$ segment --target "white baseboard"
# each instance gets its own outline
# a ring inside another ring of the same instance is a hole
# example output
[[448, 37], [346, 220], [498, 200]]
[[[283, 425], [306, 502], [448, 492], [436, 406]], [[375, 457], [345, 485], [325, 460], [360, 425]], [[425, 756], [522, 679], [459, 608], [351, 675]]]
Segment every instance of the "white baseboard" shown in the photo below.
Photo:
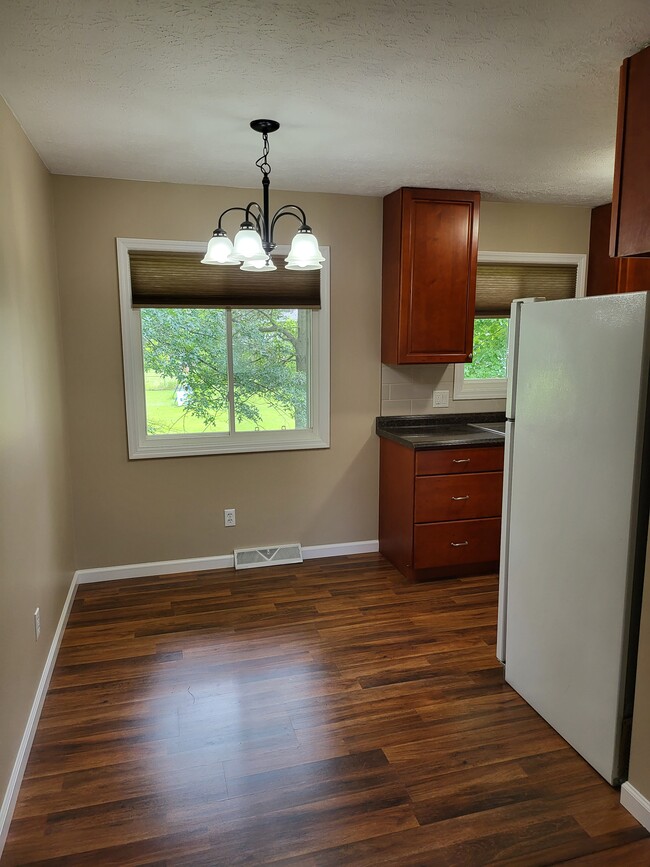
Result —
[[625, 782], [621, 788], [621, 795], [620, 799], [621, 805], [637, 819], [637, 821], [650, 831], [650, 801], [628, 782]]
[[83, 584], [143, 577], [151, 577], [159, 575], [171, 575], [179, 573], [203, 571], [209, 571], [233, 567], [233, 554], [220, 556], [182, 559], [123, 565], [79, 570], [77, 573], [78, 583]]
[[77, 585], [76, 572], [72, 579], [68, 593], [56, 628], [23, 735], [0, 809], [0, 856], [3, 851], [24, 773], [46, 695], [67, 621], [72, 607]]
[[379, 544], [378, 540], [368, 540], [363, 541], [334, 544], [328, 544], [302, 547], [303, 559], [315, 559], [339, 556], [368, 553], [374, 553], [379, 551]]
[[[82, 584], [142, 577], [150, 577], [200, 571], [210, 571], [229, 568], [233, 568], [233, 555], [221, 555], [219, 556], [172, 560], [79, 570], [76, 574], [78, 583]], [[379, 550], [378, 539], [354, 542], [330, 544], [302, 547], [304, 560], [365, 553], [373, 553]]]

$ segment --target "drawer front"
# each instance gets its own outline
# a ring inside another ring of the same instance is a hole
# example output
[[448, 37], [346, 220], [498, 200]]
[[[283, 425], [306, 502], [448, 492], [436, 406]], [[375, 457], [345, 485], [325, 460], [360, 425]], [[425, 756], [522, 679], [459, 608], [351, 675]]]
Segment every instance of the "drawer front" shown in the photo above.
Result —
[[442, 523], [417, 524], [414, 528], [414, 569], [421, 569], [497, 561], [499, 557], [501, 518], [485, 518], [483, 519]]
[[490, 471], [502, 471], [504, 461], [504, 449], [500, 445], [481, 448], [444, 449], [424, 450], [416, 451], [416, 475], [442, 475], [454, 473], [466, 473]]
[[416, 523], [459, 520], [500, 516], [502, 504], [502, 486], [503, 474], [499, 472], [486, 472], [484, 473], [469, 473], [435, 476], [423, 476], [416, 478], [415, 489], [415, 514], [414, 519]]

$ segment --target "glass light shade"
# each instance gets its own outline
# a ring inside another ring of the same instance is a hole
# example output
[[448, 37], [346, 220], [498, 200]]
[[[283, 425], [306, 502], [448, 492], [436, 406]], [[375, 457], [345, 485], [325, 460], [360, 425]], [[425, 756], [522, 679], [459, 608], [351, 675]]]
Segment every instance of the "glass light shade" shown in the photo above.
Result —
[[297, 262], [299, 263], [287, 264], [285, 265], [285, 269], [288, 270], [305, 271], [310, 270], [321, 270], [323, 264], [319, 263]]
[[234, 245], [234, 256], [245, 262], [262, 259], [260, 260], [266, 261], [267, 255], [262, 245], [262, 241], [260, 235], [255, 229], [241, 228], [235, 236]]
[[315, 235], [310, 232], [300, 231], [294, 236], [289, 253], [285, 260], [287, 270], [316, 270], [322, 268], [321, 262], [325, 261], [319, 250], [318, 241]]
[[223, 235], [214, 235], [208, 243], [206, 253], [204, 257], [201, 261], [202, 264], [239, 265], [242, 261], [233, 256], [233, 244], [224, 233]]
[[278, 270], [270, 257], [265, 260], [259, 260], [257, 259], [243, 263], [240, 270], [250, 272], [260, 272], [273, 271]]

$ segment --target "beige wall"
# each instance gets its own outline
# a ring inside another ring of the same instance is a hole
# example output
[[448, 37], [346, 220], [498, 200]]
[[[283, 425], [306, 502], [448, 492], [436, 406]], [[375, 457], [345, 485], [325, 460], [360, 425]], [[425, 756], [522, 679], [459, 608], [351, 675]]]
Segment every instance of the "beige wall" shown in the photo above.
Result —
[[[79, 568], [231, 553], [234, 547], [299, 540], [304, 546], [377, 538], [378, 446], [373, 430], [380, 394], [379, 341], [380, 311], [381, 201], [370, 198], [272, 192], [272, 208], [291, 200], [304, 207], [322, 245], [331, 245], [331, 449], [322, 450], [128, 461], [127, 454], [115, 245], [116, 236], [199, 241], [208, 238], [220, 211], [249, 199], [256, 193], [245, 190], [69, 177], [54, 177], [59, 272], [66, 354]], [[223, 528], [223, 508], [237, 508], [237, 527]]]
[[[514, 252], [588, 253], [591, 210], [587, 208], [546, 205], [481, 202], [479, 249], [485, 251]], [[414, 365], [390, 366], [382, 365], [382, 415], [448, 414], [476, 412], [504, 412], [505, 400], [453, 400], [454, 365]], [[449, 390], [449, 408], [432, 408], [432, 394], [434, 390]]]
[[480, 219], [479, 250], [490, 251], [563, 253], [588, 253], [591, 209], [583, 207], [514, 203], [496, 203], [483, 201], [481, 205]]
[[[53, 242], [50, 177], [4, 102], [0, 99], [0, 328], [0, 368], [2, 372], [3, 406], [0, 419], [0, 801], [4, 793], [72, 575], [73, 566], [71, 520], [62, 392], [61, 342], [57, 293], [55, 248]], [[41, 609], [42, 632], [38, 644], [35, 640], [33, 614], [37, 606]]]

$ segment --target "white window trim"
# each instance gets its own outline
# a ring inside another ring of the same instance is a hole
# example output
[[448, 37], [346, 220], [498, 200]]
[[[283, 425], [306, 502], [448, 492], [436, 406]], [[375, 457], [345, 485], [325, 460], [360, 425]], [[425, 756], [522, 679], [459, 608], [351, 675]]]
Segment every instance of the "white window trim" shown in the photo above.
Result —
[[[310, 428], [303, 430], [252, 432], [148, 435], [146, 428], [145, 387], [140, 310], [132, 308], [129, 250], [145, 250], [205, 253], [205, 242], [116, 238], [126, 409], [128, 451], [130, 459], [152, 458], [215, 454], [328, 448], [330, 443], [330, 317], [329, 312], [330, 268], [330, 247], [320, 247], [325, 260], [320, 274], [321, 286], [321, 309], [312, 311], [312, 327], [310, 364], [312, 373], [311, 384]], [[279, 255], [288, 255], [289, 246], [277, 246], [275, 252]]]
[[[573, 264], [577, 266], [576, 281], [576, 292], [575, 297], [584, 297], [586, 293], [587, 254], [546, 253], [532, 253], [489, 251], [478, 251], [478, 263], [556, 264]], [[454, 366], [454, 376], [453, 399], [458, 400], [497, 399], [506, 397], [507, 385], [507, 378], [498, 378], [478, 380], [465, 380], [465, 365], [457, 362]]]

